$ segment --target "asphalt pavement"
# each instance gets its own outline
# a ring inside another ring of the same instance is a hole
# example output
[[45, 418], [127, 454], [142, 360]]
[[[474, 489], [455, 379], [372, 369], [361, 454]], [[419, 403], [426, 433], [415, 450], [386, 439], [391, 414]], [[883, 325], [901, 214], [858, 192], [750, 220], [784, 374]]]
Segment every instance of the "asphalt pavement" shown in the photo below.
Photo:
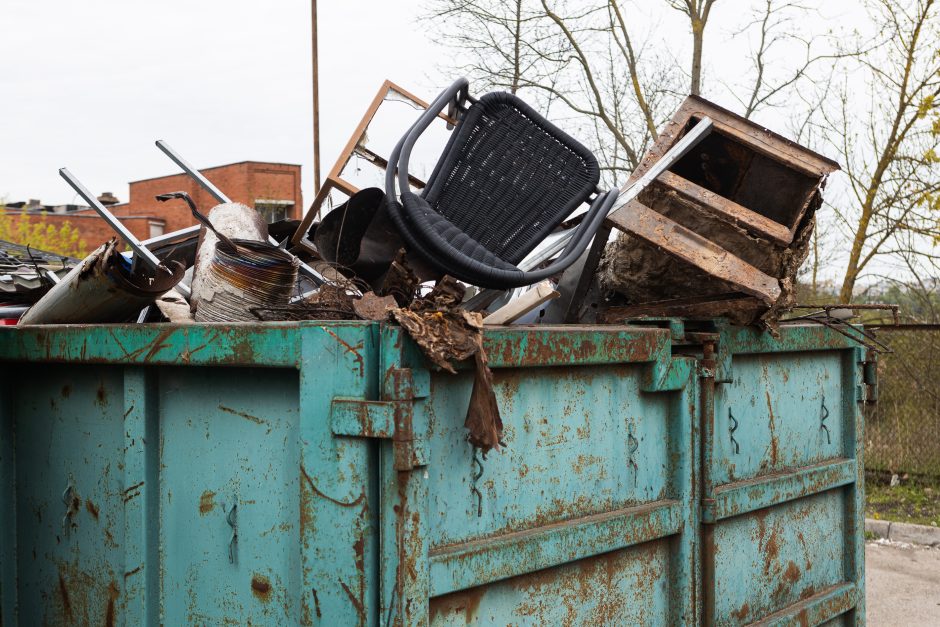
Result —
[[874, 542], [866, 545], [866, 588], [867, 624], [873, 627], [940, 627], [940, 549], [893, 543]]

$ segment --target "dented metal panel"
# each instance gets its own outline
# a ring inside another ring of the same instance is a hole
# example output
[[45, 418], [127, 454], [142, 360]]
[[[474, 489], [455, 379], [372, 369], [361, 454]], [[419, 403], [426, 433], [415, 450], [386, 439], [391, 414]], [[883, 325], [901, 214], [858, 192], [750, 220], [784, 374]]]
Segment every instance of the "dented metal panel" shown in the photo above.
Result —
[[[861, 427], [855, 411], [858, 351], [835, 332], [785, 327], [779, 340], [716, 326], [715, 333], [686, 333], [678, 321], [667, 329], [627, 327], [547, 327], [487, 329], [485, 338], [504, 426], [505, 447], [483, 459], [467, 444], [463, 424], [472, 383], [471, 369], [459, 367], [456, 376], [432, 369], [398, 327], [371, 323], [309, 322], [254, 325], [171, 325], [19, 328], [0, 332], [0, 360], [4, 373], [0, 409], [0, 594], [3, 623], [342, 625], [621, 625], [863, 622], [859, 546], [860, 466], [854, 448]], [[741, 406], [740, 454], [728, 449], [727, 425], [718, 419], [729, 406]], [[826, 432], [791, 443], [821, 420], [814, 408], [832, 397]]]

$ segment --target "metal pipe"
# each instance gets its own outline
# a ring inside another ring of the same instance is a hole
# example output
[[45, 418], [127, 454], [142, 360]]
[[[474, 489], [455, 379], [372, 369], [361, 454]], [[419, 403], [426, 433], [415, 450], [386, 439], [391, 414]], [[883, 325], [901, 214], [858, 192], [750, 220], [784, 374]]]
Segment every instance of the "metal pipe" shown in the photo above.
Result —
[[[110, 225], [135, 253], [136, 258], [143, 261], [155, 272], [173, 273], [163, 265], [161, 261], [128, 230], [124, 224], [109, 211], [104, 206], [67, 168], [60, 168], [59, 172], [61, 177]], [[180, 284], [179, 289], [186, 297], [190, 295], [187, 287]]]
[[[232, 201], [203, 175], [184, 159], [163, 140], [157, 140], [155, 143], [157, 147], [210, 194], [218, 203], [228, 203]], [[327, 282], [325, 278], [308, 265], [300, 261], [299, 271], [319, 285], [323, 285]], [[275, 246], [284, 247], [273, 238], [269, 236], [268, 241]], [[286, 238], [285, 245], [290, 238]]]
[[92, 193], [65, 168], [59, 168], [59, 175], [90, 205], [133, 250], [136, 255], [144, 261], [153, 270], [160, 268], [162, 262], [148, 249], [128, 230], [124, 224], [102, 205]]
[[314, 181], [315, 185], [314, 190], [315, 195], [319, 193], [321, 186], [320, 163], [319, 113], [319, 85], [318, 62], [318, 39], [317, 0], [312, 0], [312, 86], [313, 108], [313, 135]]
[[194, 225], [189, 227], [147, 239], [142, 241], [141, 244], [149, 247], [159, 245], [194, 235], [198, 235], [201, 227], [200, 225]]
[[218, 203], [228, 203], [232, 201], [208, 179], [192, 166], [162, 140], [157, 140], [155, 143], [158, 148], [209, 193]]
[[0, 306], [0, 319], [20, 318], [29, 308], [28, 306], [14, 305], [8, 306]]

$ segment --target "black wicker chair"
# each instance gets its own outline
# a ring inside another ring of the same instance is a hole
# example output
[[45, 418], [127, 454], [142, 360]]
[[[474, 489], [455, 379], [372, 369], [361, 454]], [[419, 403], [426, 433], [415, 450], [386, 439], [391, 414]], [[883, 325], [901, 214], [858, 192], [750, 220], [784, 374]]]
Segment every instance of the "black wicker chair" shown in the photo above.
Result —
[[[393, 149], [386, 175], [386, 195], [389, 214], [408, 246], [443, 273], [478, 286], [503, 289], [531, 284], [565, 270], [581, 255], [618, 197], [617, 190], [602, 192], [598, 187], [599, 167], [595, 158], [586, 148], [538, 114], [524, 102], [509, 93], [493, 92], [476, 99], [468, 95], [468, 80], [460, 79], [439, 95]], [[409, 191], [408, 170], [412, 147], [423, 132], [447, 106], [459, 121], [421, 196]], [[524, 272], [516, 265], [580, 205], [591, 199], [591, 206], [561, 254], [546, 267]]]

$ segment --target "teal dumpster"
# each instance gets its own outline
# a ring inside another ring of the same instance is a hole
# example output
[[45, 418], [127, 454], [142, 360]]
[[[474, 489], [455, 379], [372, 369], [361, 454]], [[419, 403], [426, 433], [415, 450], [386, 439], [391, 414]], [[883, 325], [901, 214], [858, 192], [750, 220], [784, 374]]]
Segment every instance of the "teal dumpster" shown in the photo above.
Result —
[[617, 326], [504, 327], [487, 330], [485, 341], [505, 429], [503, 449], [484, 458], [467, 443], [463, 425], [472, 384], [471, 368], [454, 375], [434, 370], [398, 327], [373, 323], [327, 322], [174, 326], [158, 325], [22, 327], [0, 331], [0, 625], [657, 625], [744, 624], [762, 620], [784, 624], [863, 624], [861, 418], [863, 354], [850, 339], [818, 327], [784, 327], [779, 338], [715, 323], [691, 332], [676, 320], [662, 328]]

